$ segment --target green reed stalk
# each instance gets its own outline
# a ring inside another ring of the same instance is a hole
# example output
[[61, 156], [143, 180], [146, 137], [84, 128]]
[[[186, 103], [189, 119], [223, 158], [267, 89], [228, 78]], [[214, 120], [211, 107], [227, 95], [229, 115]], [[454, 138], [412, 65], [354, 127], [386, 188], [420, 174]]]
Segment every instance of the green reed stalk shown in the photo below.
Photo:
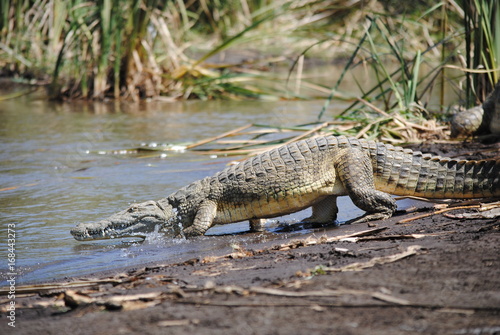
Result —
[[500, 5], [498, 1], [480, 0], [463, 0], [464, 20], [466, 48], [466, 57], [467, 67], [474, 70], [479, 69], [485, 70], [485, 73], [466, 72], [466, 92], [467, 106], [470, 107], [485, 100], [486, 95], [490, 92], [495, 84], [500, 78]]

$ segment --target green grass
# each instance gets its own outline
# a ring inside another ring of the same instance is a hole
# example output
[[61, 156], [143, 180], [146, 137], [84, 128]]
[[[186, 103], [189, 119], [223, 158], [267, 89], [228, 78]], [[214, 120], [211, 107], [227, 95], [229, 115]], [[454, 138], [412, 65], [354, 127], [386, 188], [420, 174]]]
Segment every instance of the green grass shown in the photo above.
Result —
[[[449, 85], [456, 85], [458, 93], [464, 85], [467, 99], [466, 105], [471, 106], [481, 103], [497, 81], [500, 68], [498, 49], [500, 48], [500, 7], [497, 2], [475, 0], [464, 2], [465, 8], [463, 13], [456, 8], [454, 13], [448, 2], [437, 3], [418, 18], [402, 16], [398, 19], [382, 14], [370, 17], [364, 34], [360, 39], [318, 116], [318, 121], [323, 119], [328, 106], [339, 91], [343, 80], [357, 66], [369, 66], [376, 84], [367, 84], [366, 77], [354, 78], [360, 94], [350, 106], [346, 108], [339, 118], [347, 122], [357, 121], [358, 125], [351, 128], [347, 134], [353, 136], [377, 137], [389, 142], [402, 142], [425, 138], [446, 138], [443, 126], [427, 121], [436, 118], [432, 113], [447, 109], [444, 103], [444, 86]], [[415, 49], [410, 41], [419, 29], [426, 33], [428, 46]], [[425, 21], [431, 18], [440, 20], [439, 29], [430, 34]], [[440, 96], [440, 105], [437, 109], [429, 104], [432, 96]], [[461, 68], [462, 76], [456, 77], [456, 72], [448, 75], [448, 67]], [[456, 60], [462, 58], [466, 47], [467, 63], [456, 67]], [[464, 16], [465, 28], [455, 24], [460, 15]], [[426, 71], [422, 73], [421, 66], [425, 65]], [[472, 69], [485, 69], [478, 72]], [[432, 57], [433, 52], [439, 57]]]
[[[418, 122], [427, 117], [428, 98], [439, 90], [442, 97], [444, 85], [464, 81], [467, 94], [474, 97], [474, 104], [480, 101], [479, 87], [484, 86], [484, 93], [499, 79], [500, 20], [495, 20], [499, 12], [497, 1], [463, 0], [461, 9], [448, 1], [417, 0], [409, 6], [390, 0], [366, 3], [345, 1], [289, 0], [205, 0], [201, 1], [115, 0], [52, 0], [0, 0], [0, 75], [35, 79], [38, 84], [50, 84], [51, 97], [95, 99], [115, 98], [136, 100], [161, 96], [177, 99], [298, 99], [325, 98], [325, 108], [321, 111], [312, 111], [320, 121], [326, 117], [326, 107], [341, 95], [355, 100], [344, 112], [342, 117], [367, 119], [362, 129], [373, 123], [369, 131], [381, 131], [388, 119], [401, 116], [411, 122]], [[326, 63], [342, 59], [346, 65], [334, 85], [325, 87], [304, 76], [308, 59], [319, 59]], [[368, 67], [377, 84], [369, 86], [364, 78], [354, 78], [359, 95], [345, 94], [343, 82], [357, 67]], [[258, 57], [250, 61], [240, 59], [214, 62], [216, 58], [223, 59], [227, 52], [236, 54], [241, 50], [254, 50]], [[446, 67], [457, 63], [461, 57], [465, 57], [463, 78], [448, 77]], [[301, 93], [301, 87], [314, 88], [306, 94]], [[389, 114], [382, 115], [370, 106], [378, 108]], [[484, 73], [469, 71], [479, 68], [485, 69]], [[380, 122], [373, 122], [373, 117], [380, 118]]]
[[465, 90], [467, 99], [466, 104], [469, 107], [485, 100], [486, 96], [500, 79], [500, 3], [497, 1], [481, 0], [463, 0], [464, 14], [464, 25], [466, 33], [465, 38], [465, 54], [466, 62], [465, 66], [472, 71], [466, 71], [466, 81]]

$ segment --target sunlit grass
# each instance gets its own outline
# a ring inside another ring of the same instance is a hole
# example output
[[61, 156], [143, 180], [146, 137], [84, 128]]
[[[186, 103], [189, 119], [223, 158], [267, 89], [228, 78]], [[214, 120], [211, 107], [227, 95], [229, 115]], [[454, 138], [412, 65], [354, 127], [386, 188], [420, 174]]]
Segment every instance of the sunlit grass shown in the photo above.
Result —
[[[282, 82], [282, 78], [259, 68], [268, 64], [266, 60], [279, 53], [281, 57], [280, 65], [286, 68], [305, 45], [325, 40], [330, 42], [319, 44], [309, 54], [325, 57], [347, 55], [350, 46], [338, 41], [356, 42], [366, 14], [373, 10], [384, 10], [380, 6], [371, 8], [358, 2], [341, 1], [334, 3], [313, 1], [281, 0], [200, 1], [196, 2], [144, 0], [53, 1], [37, 0], [14, 1], [0, 0], [2, 11], [0, 26], [2, 42], [0, 46], [0, 64], [5, 65], [5, 72], [20, 75], [27, 74], [51, 83], [51, 96], [94, 98], [117, 97], [137, 99], [162, 95], [186, 98], [270, 98], [298, 98]], [[244, 60], [219, 68], [209, 66], [210, 60], [231, 48], [236, 51], [240, 48], [261, 50], [266, 54], [260, 61], [250, 65]], [[256, 83], [270, 82], [256, 90]], [[240, 69], [252, 68], [251, 74]]]
[[[460, 82], [461, 78], [448, 78], [445, 68], [465, 55], [466, 61], [462, 66], [467, 74], [467, 88], [478, 96], [477, 89], [486, 79], [490, 84], [498, 80], [500, 37], [500, 20], [493, 19], [498, 13], [498, 5], [495, 1], [466, 0], [462, 9], [454, 1], [430, 2], [422, 1], [411, 6], [387, 0], [377, 2], [293, 0], [186, 1], [131, 0], [61, 1], [32, 0], [16, 1], [0, 0], [0, 66], [3, 75], [34, 79], [37, 84], [50, 84], [50, 95], [55, 98], [130, 99], [136, 100], [164, 96], [169, 99], [299, 99], [326, 98], [325, 110], [310, 112], [323, 121], [326, 106], [340, 96], [353, 101], [342, 117], [367, 119], [361, 130], [372, 124], [366, 133], [381, 133], [383, 126], [392, 123], [372, 107], [380, 108], [392, 118], [397, 114], [413, 122], [422, 121], [428, 117], [428, 103], [425, 99], [450, 82]], [[331, 75], [337, 83], [328, 88], [305, 76], [308, 59], [319, 59], [325, 63], [342, 60], [346, 66], [341, 73]], [[354, 77], [356, 86], [352, 92], [341, 91], [344, 78], [352, 76], [352, 70], [358, 67], [368, 67], [376, 82], [376, 86], [369, 86], [364, 78]], [[252, 50], [256, 56], [250, 59], [231, 57], [242, 50]], [[485, 75], [476, 75], [467, 69], [486, 69]], [[430, 71], [422, 73], [422, 64]], [[374, 123], [373, 117], [381, 119]]]

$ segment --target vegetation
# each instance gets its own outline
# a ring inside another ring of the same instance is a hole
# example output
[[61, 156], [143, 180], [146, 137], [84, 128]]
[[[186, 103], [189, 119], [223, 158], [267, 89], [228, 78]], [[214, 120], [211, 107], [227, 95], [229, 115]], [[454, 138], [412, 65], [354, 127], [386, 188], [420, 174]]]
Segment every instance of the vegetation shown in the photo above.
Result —
[[[185, 99], [297, 99], [326, 98], [325, 108], [317, 115], [319, 123], [324, 119], [326, 108], [332, 99], [341, 98], [353, 101], [340, 117], [346, 122], [357, 122], [350, 132], [373, 135], [394, 141], [412, 139], [423, 129], [438, 129], [437, 125], [428, 123], [430, 96], [440, 96], [439, 109], [444, 108], [444, 85], [451, 85], [464, 94], [464, 104], [470, 106], [481, 102], [500, 76], [500, 15], [498, 2], [486, 0], [443, 0], [439, 2], [424, 0], [405, 2], [393, 0], [350, 1], [338, 0], [204, 0], [200, 1], [116, 0], [0, 0], [0, 75], [19, 78], [48, 86], [51, 98], [114, 98], [138, 100], [142, 98]], [[328, 63], [341, 60], [346, 66], [332, 87], [315, 83], [304, 74], [310, 59]], [[347, 94], [341, 91], [343, 81], [348, 76], [354, 79], [359, 93]], [[355, 75], [358, 68], [368, 68], [375, 81], [366, 80], [366, 73]], [[411, 124], [417, 125], [416, 132], [404, 133]]]
[[478, 0], [463, 0], [464, 6], [464, 17], [466, 57], [466, 88], [467, 104], [469, 108], [476, 103], [485, 100], [486, 96], [500, 79], [500, 4], [498, 1]]

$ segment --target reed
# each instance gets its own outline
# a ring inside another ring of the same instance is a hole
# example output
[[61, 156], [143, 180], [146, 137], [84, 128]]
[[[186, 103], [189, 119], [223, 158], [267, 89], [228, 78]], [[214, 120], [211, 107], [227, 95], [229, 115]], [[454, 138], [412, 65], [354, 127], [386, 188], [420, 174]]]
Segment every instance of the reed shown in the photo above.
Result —
[[[483, 88], [488, 81], [487, 93], [498, 79], [499, 65], [491, 64], [499, 61], [495, 54], [498, 46], [495, 32], [500, 32], [498, 16], [498, 5], [488, 1], [482, 3], [478, 0], [468, 2], [469, 10], [476, 14], [475, 18], [480, 21], [469, 22], [464, 29], [457, 19], [461, 17], [467, 19], [470, 15], [451, 1], [444, 1], [437, 3], [418, 17], [404, 16], [397, 18], [381, 14], [368, 17], [364, 33], [355, 47], [323, 108], [318, 115], [318, 122], [324, 117], [328, 106], [341, 89], [344, 78], [350, 75], [359, 66], [369, 66], [376, 84], [370, 84], [366, 77], [357, 78], [352, 74], [360, 92], [355, 98], [353, 103], [344, 110], [338, 118], [347, 122], [359, 122], [348, 131], [348, 135], [354, 136], [377, 137], [392, 143], [413, 141], [426, 138], [442, 139], [447, 137], [446, 128], [434, 119], [442, 118], [442, 114], [433, 114], [433, 108], [438, 112], [447, 108], [444, 103], [444, 86], [454, 82], [458, 89], [462, 81], [467, 80], [468, 90]], [[468, 62], [460, 66], [455, 65], [457, 60], [462, 58], [464, 43], [467, 48]], [[419, 33], [426, 37], [424, 43], [415, 49], [413, 37]], [[424, 22], [439, 19], [440, 24], [436, 25], [432, 31]], [[431, 96], [440, 96], [440, 105], [436, 108], [430, 101]], [[472, 104], [477, 104], [483, 101], [485, 94], [478, 100], [476, 91]], [[449, 74], [448, 68], [463, 71], [457, 78], [457, 71]], [[474, 71], [477, 67], [485, 69], [484, 71]], [[475, 56], [477, 64], [471, 63]], [[425, 73], [421, 70], [425, 64]]]
[[466, 64], [467, 69], [465, 90], [466, 96], [466, 105], [469, 107], [484, 101], [486, 96], [500, 79], [500, 4], [498, 1], [480, 0], [463, 0], [464, 17], [463, 18], [465, 30]]
[[[426, 104], [422, 97], [435, 87], [436, 73], [444, 74], [443, 66], [456, 57], [462, 36], [459, 32], [464, 22], [471, 35], [466, 56], [489, 69], [498, 69], [499, 21], [491, 19], [499, 13], [496, 1], [464, 0], [464, 8], [473, 8], [460, 19], [460, 11], [452, 0], [444, 0], [438, 3], [428, 0], [417, 1], [416, 5], [397, 10], [405, 5], [388, 0], [374, 1], [260, 0], [203, 0], [199, 1], [117, 0], [21, 0], [0, 0], [0, 74], [36, 78], [39, 84], [50, 83], [50, 96], [58, 98], [126, 98], [136, 100], [164, 95], [170, 98], [231, 99], [303, 99], [325, 97], [325, 91], [332, 93], [325, 106], [335, 97], [345, 76], [354, 68], [368, 65], [376, 75], [377, 85], [369, 88], [358, 78], [360, 97], [344, 114], [353, 113], [363, 105], [362, 101], [380, 102], [380, 107], [389, 112], [393, 110], [413, 116], [425, 110]], [[318, 85], [302, 74], [306, 57], [318, 57], [328, 61], [332, 59], [348, 59], [344, 72], [333, 89]], [[254, 49], [264, 55], [253, 62], [242, 60], [213, 62], [231, 49]], [[294, 83], [292, 90], [288, 87], [286, 73], [269, 71], [270, 67], [288, 68], [293, 58], [297, 58], [297, 68], [289, 77]], [[420, 72], [420, 64], [428, 64], [436, 59], [440, 60], [429, 75]], [[498, 79], [498, 72], [488, 72], [487, 77], [490, 82]], [[475, 74], [470, 74], [470, 87], [477, 87]], [[308, 95], [300, 94], [302, 86], [314, 90]], [[492, 50], [479, 56], [473, 50]], [[388, 61], [399, 64], [396, 68], [389, 66]], [[481, 65], [467, 65], [475, 69]], [[323, 118], [324, 109], [317, 118]], [[472, 34], [482, 34], [480, 39]]]

